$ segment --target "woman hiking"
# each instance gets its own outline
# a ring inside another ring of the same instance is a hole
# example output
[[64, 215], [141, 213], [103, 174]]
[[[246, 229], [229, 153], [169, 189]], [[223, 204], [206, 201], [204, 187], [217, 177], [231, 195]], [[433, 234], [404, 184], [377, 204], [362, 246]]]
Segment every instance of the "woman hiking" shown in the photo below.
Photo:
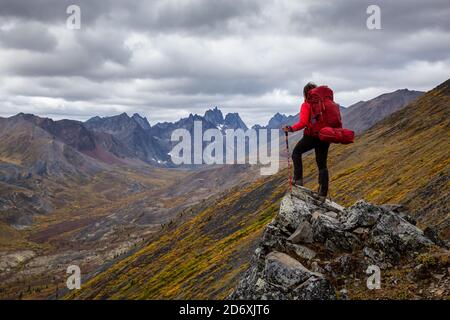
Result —
[[305, 99], [301, 106], [300, 113], [300, 121], [292, 126], [286, 126], [282, 128], [286, 132], [293, 132], [305, 129], [304, 131], [303, 138], [298, 142], [293, 151], [292, 156], [294, 167], [294, 175], [293, 184], [297, 186], [303, 186], [303, 177], [302, 154], [311, 150], [314, 149], [316, 161], [319, 171], [319, 191], [318, 193], [320, 201], [325, 201], [328, 191], [329, 179], [329, 175], [327, 167], [327, 159], [330, 142], [325, 142], [320, 140], [317, 133], [312, 130], [315, 119], [311, 114], [311, 108], [310, 103], [307, 102], [309, 92], [313, 89], [318, 87], [315, 83], [310, 82], [304, 87], [303, 94]]

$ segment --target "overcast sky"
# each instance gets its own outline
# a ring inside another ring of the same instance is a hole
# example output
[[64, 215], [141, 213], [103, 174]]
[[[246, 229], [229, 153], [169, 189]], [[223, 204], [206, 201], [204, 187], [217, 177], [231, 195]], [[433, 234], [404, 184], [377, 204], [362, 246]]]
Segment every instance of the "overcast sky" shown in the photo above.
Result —
[[[331, 86], [335, 91], [337, 102], [345, 106], [402, 88], [427, 91], [450, 77], [450, 5], [448, 0], [371, 1], [357, 0], [342, 1], [196, 0], [161, 1], [115, 0], [0, 0], [0, 116], [9, 116], [22, 111], [57, 118], [86, 119], [95, 115], [111, 115], [123, 112], [145, 114], [151, 123], [176, 120], [191, 113], [203, 114], [206, 109], [216, 105], [225, 112], [239, 112], [246, 124], [265, 124], [275, 112], [297, 114], [303, 85], [310, 80]], [[81, 30], [71, 30], [66, 27], [66, 9], [71, 3], [81, 6]], [[369, 30], [366, 26], [368, 4], [378, 4], [381, 9], [381, 30]]]

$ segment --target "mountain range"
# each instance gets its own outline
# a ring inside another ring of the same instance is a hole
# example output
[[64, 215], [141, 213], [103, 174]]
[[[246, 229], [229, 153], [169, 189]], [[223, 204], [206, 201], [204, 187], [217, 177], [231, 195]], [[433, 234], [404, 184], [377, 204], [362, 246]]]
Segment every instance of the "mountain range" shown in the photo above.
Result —
[[[184, 128], [192, 132], [194, 120], [201, 121], [204, 129], [248, 128], [237, 114], [224, 115], [217, 106], [202, 115], [191, 115], [178, 121], [153, 124], [139, 114], [92, 118], [85, 122], [66, 120], [57, 121], [26, 114], [0, 119], [0, 281], [0, 297], [60, 298], [64, 294], [65, 264], [78, 263], [84, 271], [86, 286], [75, 298], [223, 298], [234, 290], [265, 227], [275, 215], [286, 188], [286, 170], [262, 180], [253, 166], [213, 166], [194, 168], [173, 168], [167, 154], [171, 148], [170, 133], [176, 128]], [[373, 109], [382, 108], [387, 98], [392, 97], [392, 108], [397, 110], [383, 119], [389, 112], [372, 113], [377, 119], [372, 127], [364, 129], [353, 146], [334, 146], [330, 158], [333, 200], [348, 206], [362, 197], [379, 204], [393, 201], [411, 205], [420, 226], [435, 226], [442, 236], [448, 236], [447, 202], [444, 144], [448, 122], [448, 82], [406, 105], [394, 96], [409, 95], [401, 90], [388, 94], [376, 104], [367, 102]], [[307, 187], [316, 188], [313, 159], [308, 155], [305, 161]], [[297, 122], [299, 115], [287, 116], [276, 114], [265, 127], [278, 128], [284, 122]], [[420, 113], [431, 110], [433, 115], [420, 124]], [[429, 145], [419, 142], [426, 137], [435, 137]], [[356, 112], [363, 104], [350, 108]]]
[[[61, 155], [55, 153], [71, 153], [71, 157], [76, 158], [88, 166], [86, 156], [101, 163], [110, 164], [138, 164], [142, 162], [152, 165], [167, 167], [173, 166], [169, 154], [173, 144], [170, 140], [172, 130], [183, 128], [193, 133], [194, 121], [201, 121], [204, 130], [215, 128], [219, 129], [223, 132], [227, 129], [248, 129], [237, 113], [229, 113], [224, 118], [221, 111], [217, 107], [206, 112], [204, 116], [192, 115], [172, 123], [168, 122], [158, 123], [152, 126], [145, 117], [135, 114], [131, 117], [124, 113], [116, 116], [106, 117], [94, 117], [84, 122], [69, 120], [61, 120], [57, 121], [28, 114], [19, 113], [18, 115], [8, 118], [0, 118], [2, 129], [2, 138], [11, 137], [11, 142], [7, 139], [2, 145], [5, 155], [17, 151], [18, 157], [22, 157], [29, 151], [25, 150], [17, 150], [12, 145], [17, 144], [16, 137], [25, 138], [30, 141], [41, 140], [53, 141], [53, 149], [49, 150], [49, 143], [45, 146], [46, 150], [27, 158], [27, 166], [35, 168], [34, 170], [39, 173], [45, 173], [49, 170], [56, 174], [58, 170], [72, 171], [71, 166]], [[97, 167], [98, 163], [93, 162], [92, 168]]]
[[[250, 259], [250, 255], [258, 256], [265, 245], [290, 254], [305, 255], [318, 251], [320, 260], [309, 260], [308, 267], [331, 275], [334, 285], [343, 290], [341, 294], [355, 299], [442, 298], [448, 295], [448, 277], [445, 273], [448, 264], [448, 251], [431, 247], [423, 253], [408, 251], [412, 256], [406, 261], [392, 249], [399, 247], [402, 251], [402, 240], [412, 244], [410, 229], [422, 240], [423, 233], [412, 225], [431, 228], [427, 235], [439, 242], [433, 227], [448, 241], [450, 234], [448, 198], [448, 153], [447, 136], [449, 131], [450, 79], [378, 123], [359, 137], [353, 145], [334, 146], [330, 152], [331, 196], [335, 202], [348, 206], [361, 199], [385, 206], [387, 213], [407, 205], [409, 216], [396, 217], [399, 213], [389, 213], [376, 231], [370, 231], [376, 220], [365, 223], [365, 215], [347, 220], [364, 226], [347, 236], [359, 243], [358, 236], [372, 246], [378, 241], [388, 241], [378, 250], [364, 249], [366, 256], [386, 262], [383, 272], [385, 281], [382, 290], [368, 291], [362, 278], [365, 269], [358, 270], [356, 263], [363, 260], [348, 248], [344, 250], [328, 242], [326, 252], [320, 244], [292, 251], [276, 241], [288, 238], [280, 230], [266, 225], [276, 216], [279, 224], [300, 223], [293, 215], [307, 210], [309, 215], [318, 216], [323, 225], [317, 224], [318, 236], [327, 232], [337, 232], [331, 239], [336, 243], [340, 241], [347, 246], [346, 234], [338, 226], [336, 208], [320, 207], [321, 213], [314, 213], [313, 202], [301, 203], [295, 200], [293, 206], [283, 205], [277, 217], [281, 199], [288, 188], [287, 171], [233, 188], [218, 198], [212, 197], [206, 200], [204, 209], [198, 208], [192, 219], [181, 218], [176, 221], [150, 243], [113, 266], [88, 280], [83, 289], [68, 295], [67, 299], [219, 299], [226, 298], [240, 286], [252, 291], [267, 284], [263, 278], [254, 288], [246, 279], [251, 279], [251, 273], [244, 273], [250, 266], [260, 271], [258, 260]], [[313, 190], [317, 187], [314, 158], [308, 155], [305, 160], [306, 186]], [[364, 210], [369, 217], [381, 210], [364, 201], [355, 203], [353, 210], [360, 216]], [[384, 251], [398, 259], [395, 263], [384, 260]], [[389, 237], [376, 237], [380, 232], [389, 233]], [[353, 275], [340, 279], [338, 272]], [[444, 273], [442, 277], [434, 278], [433, 273]], [[401, 236], [401, 232], [407, 232], [410, 236]], [[431, 243], [429, 239], [423, 239], [424, 243]], [[291, 262], [292, 267], [299, 262]]]
[[[203, 116], [191, 114], [187, 117], [175, 122], [158, 123], [152, 126], [145, 117], [135, 114], [131, 117], [124, 113], [116, 116], [106, 117], [94, 117], [84, 122], [69, 120], [54, 121], [50, 119], [22, 113], [9, 118], [0, 118], [4, 135], [8, 130], [8, 134], [3, 145], [6, 155], [15, 149], [10, 145], [18, 143], [13, 138], [20, 136], [15, 131], [19, 130], [30, 139], [35, 139], [52, 141], [52, 150], [48, 142], [37, 147], [41, 150], [30, 155], [27, 159], [27, 167], [39, 173], [50, 171], [54, 173], [93, 170], [105, 164], [138, 164], [142, 162], [153, 165], [167, 167], [173, 167], [169, 154], [174, 144], [170, 139], [171, 132], [176, 129], [185, 128], [192, 134], [194, 121], [201, 121], [203, 130], [217, 128], [223, 133], [228, 129], [240, 129], [247, 130], [247, 126], [237, 113], [229, 113], [224, 117], [221, 111], [216, 107], [206, 111]], [[379, 120], [404, 107], [407, 103], [420, 96], [422, 92], [410, 91], [405, 89], [382, 95], [366, 102], [360, 102], [348, 108], [342, 108], [343, 121], [346, 126], [354, 129], [359, 133], [367, 129]], [[265, 126], [256, 125], [252, 128], [260, 128], [277, 129], [286, 124], [292, 124], [298, 121], [298, 115], [287, 116], [277, 112]], [[78, 166], [73, 166], [66, 160], [68, 157], [79, 162]], [[17, 156], [22, 157], [28, 152], [24, 150]], [[12, 142], [7, 138], [12, 137]]]

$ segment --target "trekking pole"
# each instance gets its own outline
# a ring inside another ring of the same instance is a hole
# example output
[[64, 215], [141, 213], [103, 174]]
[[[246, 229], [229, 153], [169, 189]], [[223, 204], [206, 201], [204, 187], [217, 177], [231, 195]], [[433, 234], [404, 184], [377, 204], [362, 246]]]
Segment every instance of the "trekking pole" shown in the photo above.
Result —
[[289, 184], [290, 192], [292, 195], [292, 181], [291, 170], [290, 157], [289, 146], [288, 137], [288, 133], [289, 132], [285, 131], [285, 135], [286, 149], [287, 154], [288, 172]]

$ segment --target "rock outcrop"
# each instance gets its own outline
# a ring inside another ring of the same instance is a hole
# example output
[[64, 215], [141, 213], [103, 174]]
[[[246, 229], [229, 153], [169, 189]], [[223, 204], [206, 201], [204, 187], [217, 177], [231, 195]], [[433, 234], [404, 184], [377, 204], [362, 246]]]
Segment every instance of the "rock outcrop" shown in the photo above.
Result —
[[356, 202], [353, 206], [346, 208], [328, 200], [324, 203], [318, 202], [312, 192], [305, 188], [294, 188], [292, 195], [288, 194], [282, 200], [279, 213], [267, 227], [246, 271], [243, 275], [236, 289], [228, 298], [233, 299], [328, 299], [347, 298], [347, 289], [342, 286], [342, 278], [356, 278], [365, 273], [368, 266], [374, 265], [383, 270], [400, 264], [407, 260], [411, 261], [422, 252], [436, 245], [436, 239], [432, 240], [414, 225], [414, 221], [403, 207], [394, 205], [376, 206], [362, 200]]

